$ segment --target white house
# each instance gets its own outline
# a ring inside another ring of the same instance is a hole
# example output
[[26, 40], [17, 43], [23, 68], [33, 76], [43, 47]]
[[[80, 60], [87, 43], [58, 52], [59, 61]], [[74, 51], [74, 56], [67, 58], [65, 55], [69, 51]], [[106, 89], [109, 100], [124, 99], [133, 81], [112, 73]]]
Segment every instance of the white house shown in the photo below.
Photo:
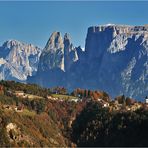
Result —
[[109, 103], [105, 103], [104, 102], [103, 107], [109, 107]]
[[77, 99], [71, 99], [71, 101], [78, 102], [79, 101], [78, 97]]
[[146, 95], [145, 102], [147, 105], [148, 103], [148, 97]]

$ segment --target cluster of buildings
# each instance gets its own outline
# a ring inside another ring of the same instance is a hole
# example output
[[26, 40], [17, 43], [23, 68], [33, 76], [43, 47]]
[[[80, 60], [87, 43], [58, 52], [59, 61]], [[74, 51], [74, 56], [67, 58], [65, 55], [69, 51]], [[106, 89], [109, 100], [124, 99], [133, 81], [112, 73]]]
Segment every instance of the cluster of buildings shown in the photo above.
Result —
[[137, 100], [131, 99], [130, 98], [130, 103], [128, 104], [125, 103], [127, 102], [122, 102], [121, 104], [121, 102], [117, 100], [113, 100], [109, 102], [107, 102], [99, 98], [98, 99], [97, 101], [99, 101], [103, 108], [107, 107], [111, 110], [109, 111], [121, 111], [119, 110], [124, 111], [135, 111], [141, 108], [147, 109], [148, 111], [148, 96], [147, 98], [146, 96], [145, 101], [144, 103], [140, 102], [135, 101]]
[[109, 102], [107, 102], [102, 99], [98, 98], [98, 100], [97, 101], [101, 104], [103, 108], [105, 108], [110, 106]]
[[[94, 101], [98, 101], [102, 107], [103, 108], [109, 108], [111, 112], [112, 111], [121, 111], [119, 110], [126, 111], [136, 111], [136, 110], [141, 108], [144, 107], [148, 109], [148, 97], [146, 97], [145, 102], [146, 103], [138, 102], [137, 101], [133, 99], [129, 99], [130, 101], [130, 103], [128, 104], [122, 102], [122, 103], [116, 99], [117, 100], [106, 101], [101, 98], [99, 98], [96, 100]], [[88, 102], [92, 101], [92, 98], [84, 98], [82, 99], [79, 98], [75, 99], [70, 99], [67, 101], [81, 102], [82, 100]], [[64, 98], [62, 99], [57, 98], [50, 96], [48, 96], [48, 99], [56, 101], [62, 101], [66, 100]]]

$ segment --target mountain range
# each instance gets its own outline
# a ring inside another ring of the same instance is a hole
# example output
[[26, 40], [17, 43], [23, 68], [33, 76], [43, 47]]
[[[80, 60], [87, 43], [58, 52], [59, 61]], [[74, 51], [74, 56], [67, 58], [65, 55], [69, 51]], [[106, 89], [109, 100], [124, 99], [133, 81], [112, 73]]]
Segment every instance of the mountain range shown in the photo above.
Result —
[[63, 38], [60, 32], [53, 32], [48, 41], [44, 49], [41, 49], [31, 44], [27, 44], [14, 40], [10, 40], [5, 42], [0, 48], [0, 79], [22, 81], [20, 82], [36, 83], [44, 87], [63, 86], [71, 90], [77, 88], [81, 88], [97, 90], [103, 90], [109, 93], [113, 97], [122, 94], [139, 99], [144, 98], [148, 93], [148, 25], [140, 26], [117, 25], [113, 24], [106, 24], [108, 25], [93, 26], [88, 28], [85, 45], [85, 50], [83, 51], [80, 47], [76, 47], [73, 45], [69, 35], [70, 34], [66, 33]]

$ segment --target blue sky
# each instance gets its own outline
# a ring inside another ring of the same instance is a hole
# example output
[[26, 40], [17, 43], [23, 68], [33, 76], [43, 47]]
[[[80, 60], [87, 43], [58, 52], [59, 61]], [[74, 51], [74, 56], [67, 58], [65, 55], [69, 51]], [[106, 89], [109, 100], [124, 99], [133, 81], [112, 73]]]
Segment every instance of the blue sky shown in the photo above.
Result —
[[129, 1], [119, 2], [115, 1], [115, 2], [111, 1], [105, 2], [95, 1], [91, 2], [77, 1], [73, 2], [69, 1], [61, 2], [28, 2], [14, 2], [0, 2], [0, 45], [6, 40], [11, 39], [16, 39], [28, 43], [32, 43], [40, 47], [44, 47], [50, 35], [54, 31], [58, 31], [62, 32], [62, 36], [66, 32], [70, 33], [72, 37], [72, 41], [76, 47], [80, 45], [84, 47], [87, 30], [88, 26], [111, 23], [120, 24], [139, 25], [148, 24], [148, 1], [138, 2]]

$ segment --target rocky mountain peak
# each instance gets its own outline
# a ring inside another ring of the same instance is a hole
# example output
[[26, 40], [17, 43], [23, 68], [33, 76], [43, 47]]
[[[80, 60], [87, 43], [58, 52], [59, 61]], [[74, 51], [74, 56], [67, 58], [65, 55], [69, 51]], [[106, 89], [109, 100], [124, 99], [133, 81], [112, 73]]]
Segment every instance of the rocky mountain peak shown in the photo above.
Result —
[[61, 33], [56, 31], [57, 32], [53, 32], [50, 37], [46, 44], [45, 48], [44, 48], [40, 58], [39, 67], [39, 71], [49, 71], [49, 70], [58, 68], [64, 71], [64, 46], [62, 37]]
[[64, 37], [64, 41], [63, 44], [64, 42], [64, 47], [65, 51], [63, 52], [66, 52], [67, 55], [70, 51], [71, 49], [72, 51], [73, 46], [72, 48], [73, 44], [72, 46], [70, 35], [67, 33], [65, 33]]
[[8, 48], [12, 48], [10, 47], [15, 46], [22, 43], [19, 42], [21, 41], [13, 40], [15, 39], [11, 39], [6, 41], [5, 41], [3, 45], [4, 46]]
[[64, 59], [65, 71], [69, 71], [70, 68], [72, 64], [78, 60], [77, 50], [76, 49], [71, 42], [71, 38], [69, 34], [67, 32], [64, 36]]
[[64, 42], [63, 40], [64, 46], [64, 50], [66, 51], [63, 51], [67, 54], [69, 54], [72, 50], [76, 50], [75, 49], [71, 41], [71, 39], [70, 34], [66, 33], [64, 36]]
[[[34, 51], [32, 50], [36, 51], [36, 49], [39, 49], [40, 51], [39, 47], [35, 46], [32, 44], [28, 44], [17, 40], [11, 39], [12, 40], [8, 40], [4, 42], [1, 48], [1, 50], [3, 46], [3, 49], [11, 49], [11, 50], [15, 48], [15, 49], [22, 50], [27, 50], [25, 49], [30, 50]], [[22, 48], [23, 46], [25, 48]], [[20, 46], [21, 48], [19, 48]]]
[[65, 40], [69, 40], [70, 42], [71, 39], [70, 34], [66, 33], [65, 32], [64, 39]]
[[67, 71], [70, 67], [70, 65], [78, 59], [77, 52], [72, 43], [71, 44], [71, 39], [69, 34], [67, 33], [65, 33], [64, 38], [63, 40], [62, 36], [60, 32], [53, 32], [48, 41], [44, 49], [40, 58], [39, 68], [40, 70], [38, 71], [47, 71], [52, 70], [57, 68], [62, 70], [63, 71]]
[[0, 60], [4, 62], [1, 62], [0, 65], [0, 79], [10, 80], [14, 80], [25, 81], [27, 78], [27, 76], [31, 76], [35, 74], [37, 70], [39, 58], [41, 53], [41, 49], [31, 44], [27, 44], [16, 40], [7, 40], [0, 48]]
[[52, 49], [53, 50], [61, 48], [65, 48], [64, 47], [63, 41], [61, 33], [56, 31], [57, 32], [53, 32], [50, 37], [45, 47], [46, 51], [47, 50], [51, 49], [50, 50]]

